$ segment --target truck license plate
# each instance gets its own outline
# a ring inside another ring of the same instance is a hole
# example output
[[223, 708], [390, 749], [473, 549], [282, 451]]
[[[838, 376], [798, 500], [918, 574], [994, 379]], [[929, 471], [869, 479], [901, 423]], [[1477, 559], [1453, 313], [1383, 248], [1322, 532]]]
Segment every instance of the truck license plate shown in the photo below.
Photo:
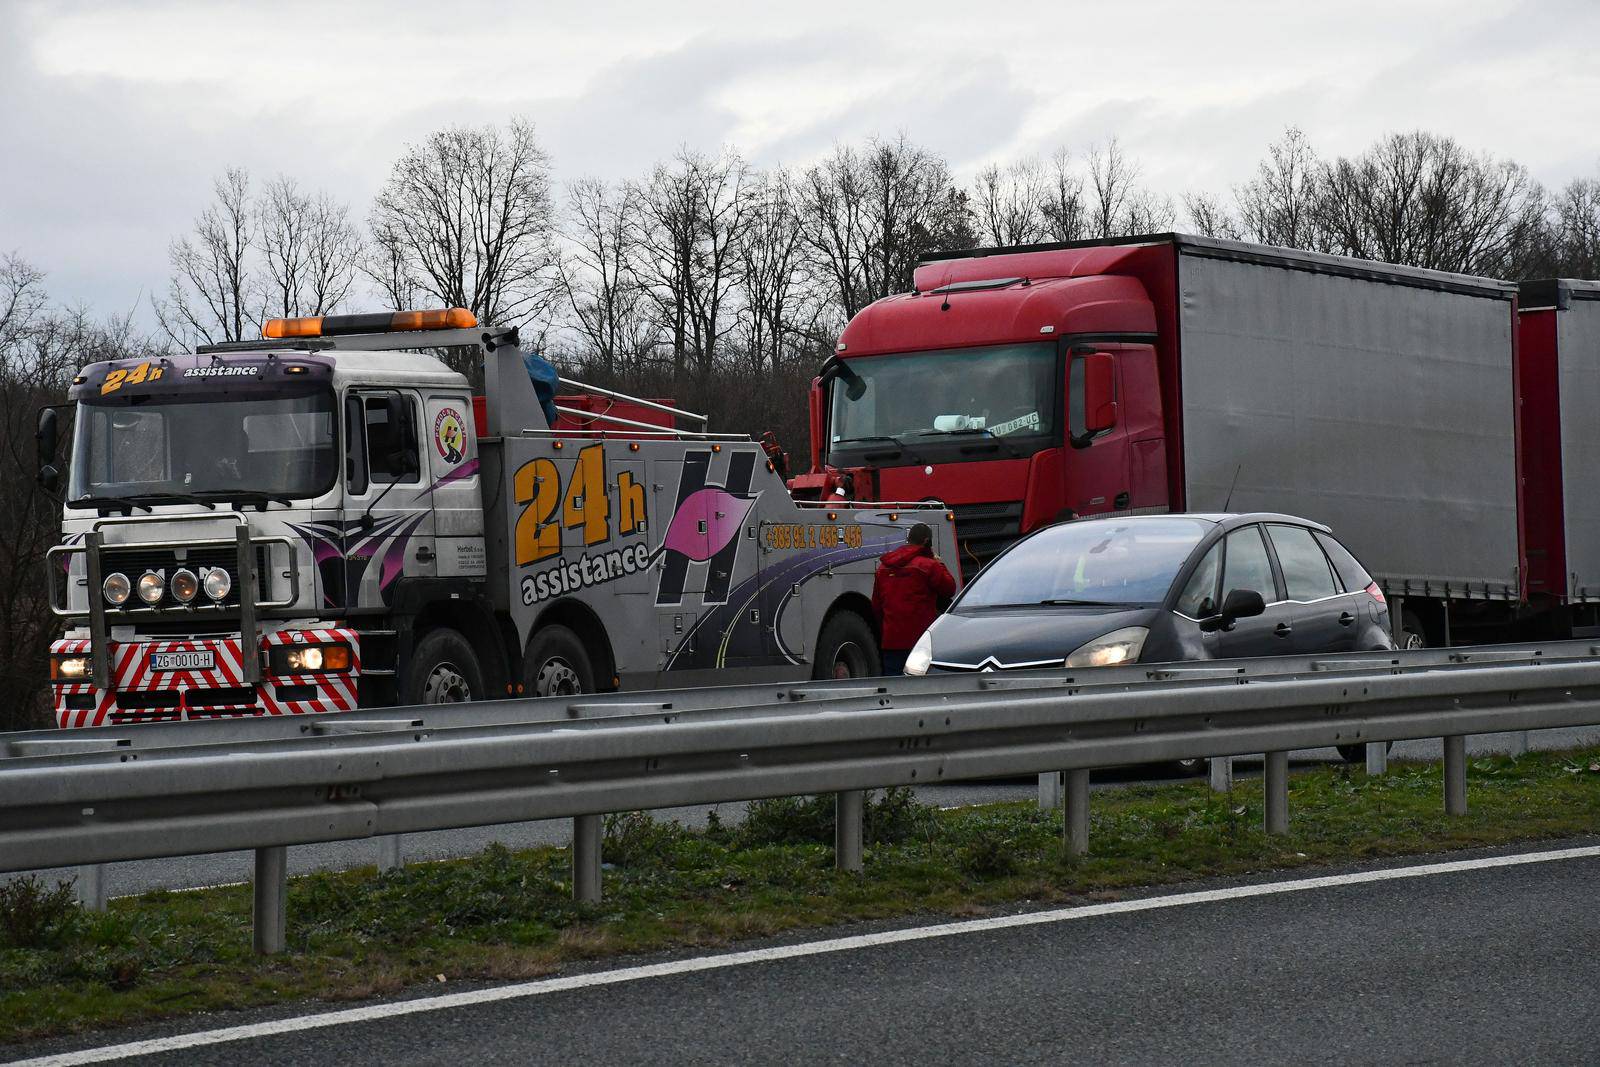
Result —
[[181, 652], [153, 652], [149, 654], [149, 667], [152, 671], [203, 670], [214, 669], [214, 653], [210, 651], [183, 651]]

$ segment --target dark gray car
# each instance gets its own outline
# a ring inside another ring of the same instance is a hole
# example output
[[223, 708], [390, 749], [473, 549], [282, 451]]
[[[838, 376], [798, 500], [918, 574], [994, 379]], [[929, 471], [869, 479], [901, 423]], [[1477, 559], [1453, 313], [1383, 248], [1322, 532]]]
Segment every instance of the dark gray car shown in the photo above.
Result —
[[981, 571], [919, 641], [908, 659], [907, 673], [1050, 668], [1393, 649], [1386, 601], [1366, 569], [1320, 524], [1285, 514], [1180, 514], [1086, 519], [1052, 525], [1016, 542]]

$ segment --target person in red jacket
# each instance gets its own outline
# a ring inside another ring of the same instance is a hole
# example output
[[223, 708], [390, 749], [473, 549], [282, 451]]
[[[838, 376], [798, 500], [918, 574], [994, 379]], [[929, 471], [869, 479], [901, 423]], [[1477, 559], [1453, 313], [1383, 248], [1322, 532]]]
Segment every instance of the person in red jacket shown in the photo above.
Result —
[[917, 523], [909, 530], [906, 543], [882, 556], [876, 571], [871, 605], [879, 630], [884, 674], [903, 674], [909, 652], [940, 613], [942, 603], [954, 595], [956, 582], [949, 570], [932, 554], [932, 530], [926, 523]]

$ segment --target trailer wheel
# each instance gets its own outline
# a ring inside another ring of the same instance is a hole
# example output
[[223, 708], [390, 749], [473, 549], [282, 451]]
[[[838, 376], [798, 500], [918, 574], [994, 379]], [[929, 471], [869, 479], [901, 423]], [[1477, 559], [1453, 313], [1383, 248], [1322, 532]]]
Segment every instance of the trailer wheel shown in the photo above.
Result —
[[538, 631], [530, 642], [524, 661], [524, 694], [538, 697], [592, 693], [596, 690], [591, 660], [582, 642], [572, 630], [560, 625], [550, 625]]
[[412, 652], [401, 693], [402, 704], [425, 705], [464, 702], [484, 699], [486, 693], [480, 666], [471, 644], [457, 631], [447, 628], [429, 630], [419, 641]]
[[853, 611], [843, 610], [835, 613], [824, 624], [819, 634], [813, 675], [815, 679], [872, 677], [881, 673], [881, 661], [872, 631], [864, 619]]
[[1428, 647], [1426, 631], [1419, 617], [1410, 608], [1402, 611], [1402, 624], [1400, 638], [1397, 643], [1400, 650], [1413, 650]]
[[[1365, 761], [1366, 746], [1361, 744], [1343, 745], [1337, 746], [1337, 750], [1342, 759], [1347, 763], [1359, 763]], [[1392, 752], [1394, 741], [1388, 741], [1385, 752]]]

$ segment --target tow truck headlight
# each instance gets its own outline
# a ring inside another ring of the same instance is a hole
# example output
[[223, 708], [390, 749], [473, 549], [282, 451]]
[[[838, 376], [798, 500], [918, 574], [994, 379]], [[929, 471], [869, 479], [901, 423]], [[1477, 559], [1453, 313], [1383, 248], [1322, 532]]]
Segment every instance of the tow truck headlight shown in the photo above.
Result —
[[153, 606], [161, 600], [165, 592], [165, 580], [160, 573], [152, 571], [144, 573], [138, 580], [137, 591], [139, 599], [148, 605]]
[[273, 648], [270, 653], [271, 668], [275, 675], [284, 675], [349, 671], [351, 664], [351, 651], [349, 646], [341, 644], [286, 646]]
[[1082, 645], [1067, 657], [1065, 666], [1071, 668], [1106, 666], [1137, 662], [1149, 633], [1148, 627], [1132, 626], [1115, 630]]
[[103, 595], [107, 602], [114, 606], [121, 606], [127, 602], [132, 592], [132, 586], [127, 576], [119, 572], [113, 572], [104, 579], [102, 587]]
[[226, 598], [231, 590], [232, 580], [228, 572], [220, 567], [215, 567], [207, 571], [202, 581], [203, 588], [207, 596], [214, 601], [220, 601]]
[[89, 677], [89, 659], [87, 655], [79, 654], [55, 654], [50, 657], [50, 676], [52, 681], [65, 682], [77, 682]]
[[908, 655], [904, 671], [905, 675], [921, 676], [926, 674], [932, 663], [932, 651], [931, 630], [922, 634]]
[[187, 604], [193, 600], [199, 591], [199, 581], [194, 572], [185, 567], [176, 571], [172, 576], [170, 587], [173, 597], [181, 603]]

